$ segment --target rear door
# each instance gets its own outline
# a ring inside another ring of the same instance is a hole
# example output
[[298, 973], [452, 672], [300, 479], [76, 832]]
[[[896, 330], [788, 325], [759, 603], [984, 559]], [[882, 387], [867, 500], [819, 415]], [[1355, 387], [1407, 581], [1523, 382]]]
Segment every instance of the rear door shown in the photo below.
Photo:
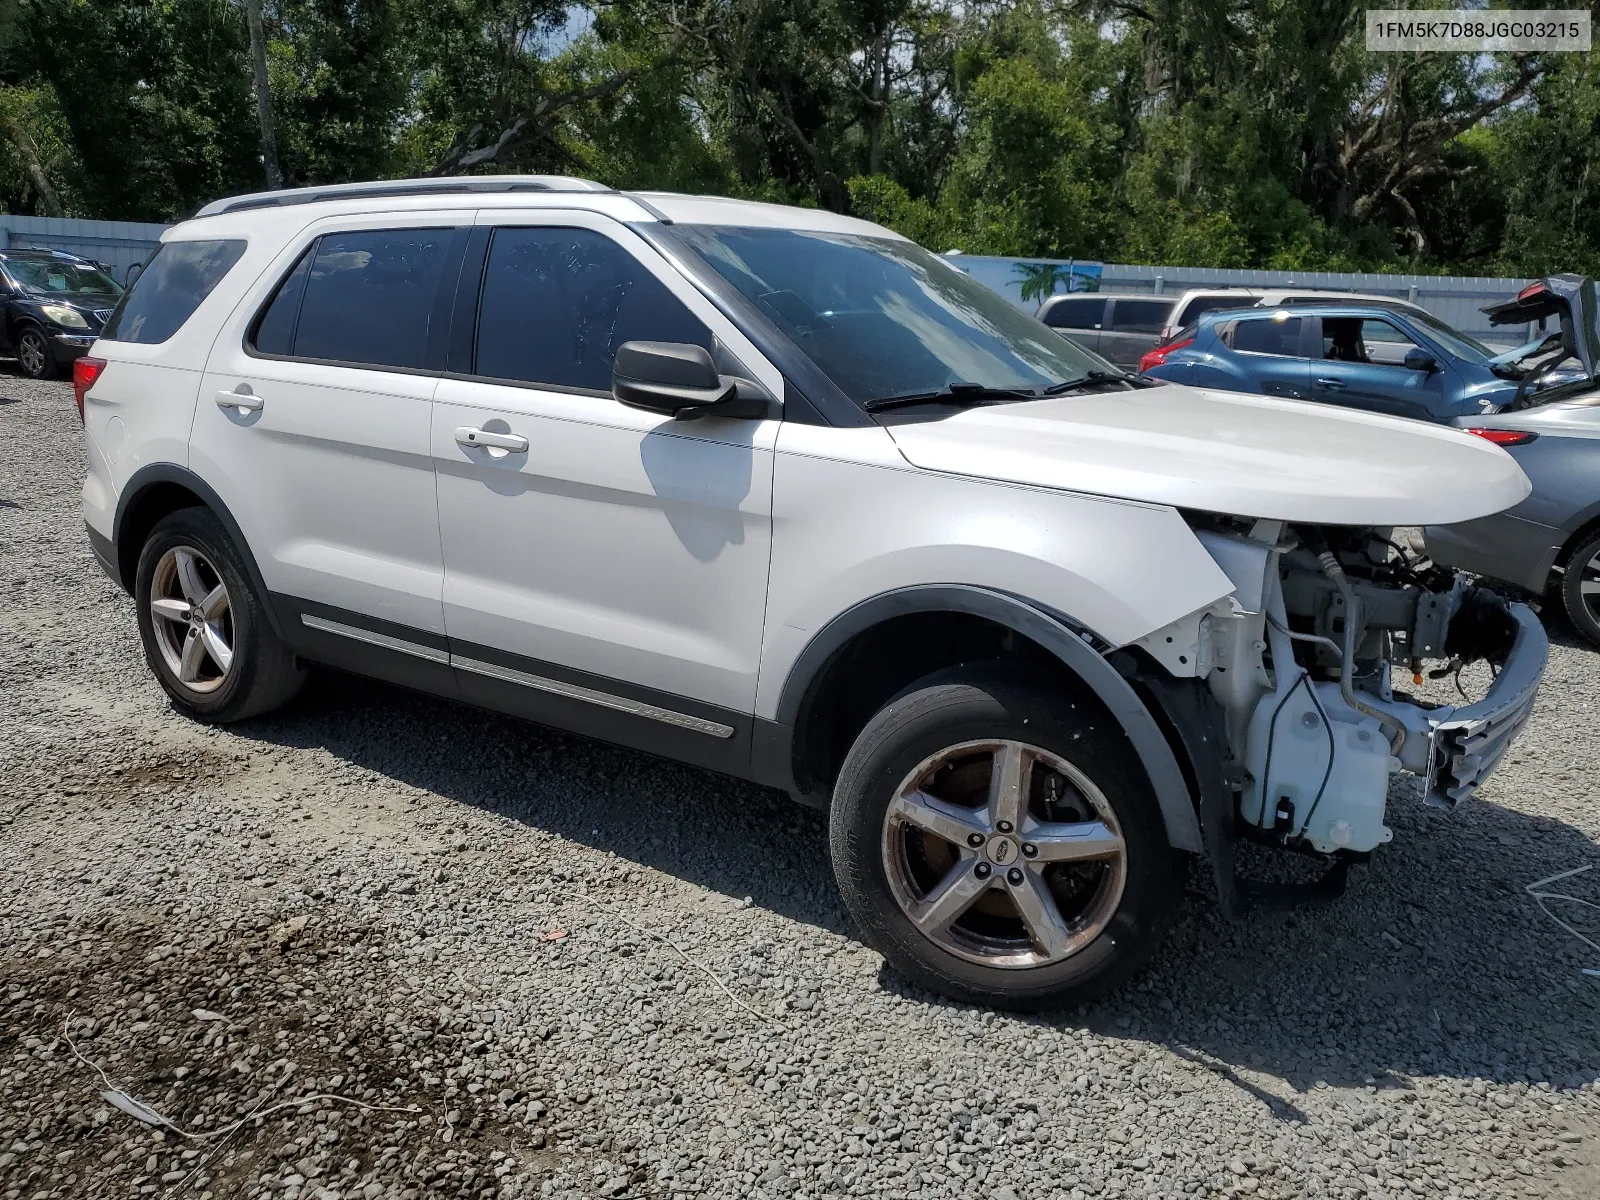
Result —
[[1115, 364], [1131, 370], [1137, 369], [1140, 358], [1159, 343], [1174, 304], [1172, 300], [1158, 298], [1114, 297], [1099, 342], [1099, 354]]
[[472, 213], [468, 211], [328, 219], [311, 226], [278, 258], [222, 328], [202, 382], [191, 435], [191, 466], [215, 486], [240, 523], [290, 634], [334, 649], [331, 662], [354, 642], [377, 647], [372, 634], [413, 645], [443, 650], [442, 563], [430, 442], [430, 406], [442, 368], [455, 278]]
[[[1428, 347], [1422, 347], [1396, 324], [1382, 318], [1354, 315], [1317, 318], [1319, 357], [1312, 372], [1312, 397], [1317, 400], [1411, 419], [1440, 420], [1447, 405], [1447, 389], [1455, 380], [1455, 373], [1446, 356]], [[1403, 365], [1406, 353], [1421, 348], [1437, 361], [1439, 369], [1431, 372], [1413, 370]]]
[[1044, 322], [1075, 344], [1092, 352], [1099, 353], [1101, 336], [1108, 299], [1102, 295], [1091, 295], [1061, 297], [1051, 302], [1041, 317]]
[[1265, 395], [1304, 400], [1309, 394], [1310, 364], [1305, 355], [1303, 341], [1305, 322], [1301, 316], [1263, 310], [1260, 316], [1252, 315], [1238, 318], [1220, 333], [1220, 340], [1232, 353], [1233, 360], [1243, 380]]

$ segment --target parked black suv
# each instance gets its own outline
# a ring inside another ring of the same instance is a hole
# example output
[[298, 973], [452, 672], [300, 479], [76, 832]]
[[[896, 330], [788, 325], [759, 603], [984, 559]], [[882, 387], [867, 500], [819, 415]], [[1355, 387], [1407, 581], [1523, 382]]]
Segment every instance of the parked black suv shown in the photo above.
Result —
[[99, 334], [124, 289], [93, 262], [60, 251], [15, 249], [0, 251], [0, 355], [15, 356], [22, 375], [37, 379], [52, 377], [85, 352]]

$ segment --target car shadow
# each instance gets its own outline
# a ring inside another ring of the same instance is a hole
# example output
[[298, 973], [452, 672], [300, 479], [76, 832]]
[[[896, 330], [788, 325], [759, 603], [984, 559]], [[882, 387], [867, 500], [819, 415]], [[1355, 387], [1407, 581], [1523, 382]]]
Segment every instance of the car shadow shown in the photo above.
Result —
[[[1583, 976], [1600, 958], [1541, 912], [1525, 886], [1558, 871], [1600, 861], [1600, 846], [1573, 825], [1479, 800], [1448, 814], [1424, 806], [1410, 785], [1398, 784], [1389, 813], [1395, 841], [1352, 871], [1347, 895], [1326, 906], [1226, 920], [1208, 900], [1189, 899], [1152, 967], [1109, 998], [1076, 1012], [1002, 1018], [1161, 1044], [1256, 1096], [1279, 1120], [1301, 1119], [1294, 1094], [1316, 1087], [1407, 1086], [1414, 1075], [1544, 1083], [1567, 1090], [1600, 1078], [1600, 980]], [[280, 714], [233, 727], [240, 735], [276, 745], [320, 748], [342, 761], [618, 856], [795, 921], [854, 937], [839, 903], [828, 864], [825, 814], [796, 805], [778, 792], [673, 762], [334, 672], [320, 672], [301, 700]], [[1309, 862], [1246, 847], [1244, 869], [1257, 876], [1309, 868]], [[884, 969], [880, 986], [920, 1005], [951, 1006]], [[1600, 903], [1600, 869], [1570, 885]]]

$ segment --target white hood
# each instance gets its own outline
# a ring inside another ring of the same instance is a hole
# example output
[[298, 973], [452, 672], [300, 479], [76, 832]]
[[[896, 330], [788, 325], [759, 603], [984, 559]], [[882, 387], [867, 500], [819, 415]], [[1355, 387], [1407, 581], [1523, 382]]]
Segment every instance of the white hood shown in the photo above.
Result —
[[1454, 523], [1505, 510], [1528, 496], [1531, 486], [1510, 455], [1483, 439], [1451, 428], [1304, 402], [1170, 385], [1134, 391], [1096, 392], [972, 408], [941, 419], [921, 420], [907, 412], [886, 425], [906, 460], [923, 469], [1223, 513], [1310, 523], [1386, 526]]

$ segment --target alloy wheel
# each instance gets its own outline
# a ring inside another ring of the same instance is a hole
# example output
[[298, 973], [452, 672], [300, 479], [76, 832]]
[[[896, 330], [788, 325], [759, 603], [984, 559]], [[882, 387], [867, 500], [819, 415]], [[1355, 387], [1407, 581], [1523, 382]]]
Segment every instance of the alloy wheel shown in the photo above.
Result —
[[882, 837], [883, 860], [893, 897], [915, 928], [943, 949], [967, 961], [991, 967], [1028, 968], [1059, 962], [1084, 949], [1103, 931], [1120, 903], [1127, 876], [1126, 845], [1111, 805], [1093, 781], [1073, 764], [1039, 747], [1012, 740], [982, 740], [950, 746], [924, 760], [902, 782], [887, 810]]
[[42, 334], [33, 329], [25, 329], [20, 336], [17, 349], [19, 366], [25, 375], [35, 378], [42, 376], [46, 369], [49, 351]]
[[214, 691], [226, 681], [234, 664], [234, 627], [229, 592], [218, 571], [206, 556], [191, 546], [179, 545], [167, 550], [156, 565], [150, 588], [150, 608], [156, 643], [169, 670], [187, 688], [200, 694]]
[[1578, 587], [1579, 596], [1590, 617], [1600, 625], [1600, 551], [1597, 551], [1581, 568]]

